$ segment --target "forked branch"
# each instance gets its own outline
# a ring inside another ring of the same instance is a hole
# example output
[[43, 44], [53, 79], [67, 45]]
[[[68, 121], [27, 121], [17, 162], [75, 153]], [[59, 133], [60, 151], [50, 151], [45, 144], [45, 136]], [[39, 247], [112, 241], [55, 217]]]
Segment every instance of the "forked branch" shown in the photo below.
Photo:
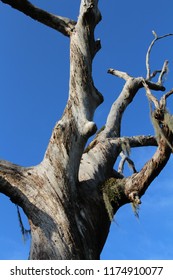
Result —
[[[102, 134], [106, 137], [120, 137], [120, 134], [121, 122], [123, 114], [127, 107], [133, 100], [140, 88], [144, 87], [143, 83], [144, 79], [143, 77], [138, 77], [136, 78], [129, 75], [128, 73], [117, 70], [111, 68], [111, 69], [108, 70], [108, 73], [123, 79], [125, 80], [125, 84], [120, 94], [113, 104], [107, 118], [107, 120], [104, 131]], [[157, 83], [154, 83], [148, 80], [144, 80], [147, 85], [149, 89], [152, 89], [156, 91], [164, 91], [165, 87], [161, 84]], [[165, 63], [164, 70], [162, 71], [162, 75], [160, 75], [160, 80], [161, 78], [165, 72], [166, 67]]]
[[[172, 141], [173, 131], [163, 117], [163, 110], [166, 110], [166, 99], [173, 93], [173, 89], [163, 96], [160, 101], [151, 93], [151, 89], [157, 91], [165, 91], [165, 87], [163, 85], [163, 80], [165, 75], [168, 71], [168, 60], [165, 61], [161, 70], [156, 70], [151, 74], [150, 66], [149, 62], [151, 50], [157, 40], [173, 35], [173, 34], [169, 34], [159, 37], [158, 37], [156, 33], [153, 33], [155, 37], [148, 49], [146, 57], [147, 78], [145, 79], [142, 77], [135, 78], [124, 72], [112, 69], [107, 70], [109, 73], [125, 80], [125, 84], [121, 93], [113, 104], [109, 114], [107, 120], [104, 130], [100, 134], [102, 140], [107, 137], [111, 143], [118, 147], [123, 151], [121, 144], [123, 141], [128, 142], [129, 147], [158, 146], [158, 147], [153, 157], [147, 162], [139, 173], [136, 172], [136, 169], [134, 164], [125, 153], [121, 154], [122, 159], [119, 165], [118, 173], [123, 173], [124, 164], [127, 160], [135, 174], [125, 179], [127, 181], [124, 185], [125, 194], [128, 200], [136, 204], [136, 201], [140, 202], [140, 198], [144, 193], [150, 184], [165, 166], [170, 156], [172, 149]], [[155, 112], [154, 116], [157, 120], [162, 130], [162, 134], [159, 140], [154, 137], [141, 136], [135, 137], [120, 137], [121, 120], [124, 112], [127, 107], [132, 101], [138, 91], [143, 86], [146, 90], [147, 96], [154, 105], [155, 107]], [[155, 83], [150, 80], [159, 73], [158, 81]], [[173, 118], [171, 118], [171, 122], [173, 122]], [[118, 144], [119, 141], [120, 147]], [[117, 160], [117, 153], [116, 158]]]
[[134, 172], [132, 173], [137, 173], [134, 162], [125, 154], [122, 152], [120, 153], [121, 159], [121, 160], [119, 164], [118, 171], [118, 173], [123, 174], [125, 162], [127, 162], [129, 166], [129, 168]]
[[163, 96], [159, 102], [156, 97], [152, 94], [148, 86], [145, 81], [143, 83], [146, 90], [147, 96], [151, 103], [153, 103], [155, 107], [154, 111], [151, 112], [153, 118], [154, 118], [157, 125], [156, 130], [159, 130], [159, 137], [157, 137], [158, 148], [153, 156], [144, 166], [139, 173], [132, 175], [127, 181], [125, 189], [126, 194], [132, 202], [134, 193], [140, 197], [144, 194], [148, 187], [165, 166], [169, 159], [173, 149], [173, 119], [171, 115], [167, 112], [166, 107], [166, 98], [173, 94], [173, 90], [170, 91]]
[[162, 36], [158, 36], [155, 31], [152, 31], [152, 32], [154, 36], [154, 38], [151, 43], [148, 49], [146, 56], [146, 67], [147, 73], [146, 78], [147, 80], [151, 80], [151, 78], [153, 78], [156, 74], [161, 72], [160, 77], [159, 75], [158, 83], [162, 84], [163, 75], [167, 72], [167, 67], [168, 61], [165, 61], [164, 65], [163, 66], [162, 70], [160, 70], [154, 71], [151, 75], [150, 62], [150, 57], [151, 51], [153, 47], [156, 42], [157, 41], [164, 38], [171, 36], [173, 36], [173, 33], [170, 33]]

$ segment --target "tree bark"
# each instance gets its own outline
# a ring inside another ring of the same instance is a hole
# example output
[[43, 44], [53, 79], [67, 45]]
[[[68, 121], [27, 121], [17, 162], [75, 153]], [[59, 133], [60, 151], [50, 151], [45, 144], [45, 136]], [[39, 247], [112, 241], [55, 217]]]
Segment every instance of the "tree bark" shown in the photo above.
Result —
[[[40, 22], [60, 32], [70, 38], [70, 67], [69, 98], [62, 117], [56, 124], [54, 128], [42, 162], [37, 166], [26, 168], [4, 161], [0, 161], [0, 192], [10, 197], [11, 201], [22, 207], [29, 221], [31, 232], [31, 248], [29, 258], [36, 260], [47, 259], [51, 260], [64, 259], [99, 259], [100, 255], [108, 234], [111, 221], [104, 198], [106, 194], [109, 200], [110, 191], [114, 193], [114, 197], [109, 202], [113, 210], [113, 215], [125, 203], [137, 203], [156, 176], [161, 172], [169, 158], [172, 150], [162, 136], [158, 143], [154, 137], [147, 136], [121, 137], [121, 123], [124, 111], [133, 100], [138, 92], [146, 83], [149, 89], [165, 91], [162, 84], [152, 83], [151, 80], [140, 77], [134, 78], [126, 73], [111, 69], [108, 72], [124, 79], [125, 83], [121, 93], [112, 106], [103, 130], [96, 134], [94, 139], [85, 150], [85, 146], [90, 136], [94, 135], [97, 129], [93, 119], [96, 108], [103, 102], [103, 97], [94, 84], [92, 76], [92, 63], [95, 56], [101, 47], [100, 40], [95, 40], [94, 33], [95, 28], [101, 19], [101, 15], [98, 6], [98, 0], [81, 0], [79, 15], [77, 23], [73, 20], [50, 14], [34, 6], [28, 0], [0, 0], [7, 4]], [[121, 172], [114, 170], [114, 165], [121, 152], [126, 154], [127, 148], [150, 146], [158, 146], [158, 149], [150, 161], [138, 172], [127, 178]], [[172, 136], [168, 126], [162, 120], [162, 128], [166, 136], [170, 140]], [[113, 184], [109, 185], [110, 179]]]

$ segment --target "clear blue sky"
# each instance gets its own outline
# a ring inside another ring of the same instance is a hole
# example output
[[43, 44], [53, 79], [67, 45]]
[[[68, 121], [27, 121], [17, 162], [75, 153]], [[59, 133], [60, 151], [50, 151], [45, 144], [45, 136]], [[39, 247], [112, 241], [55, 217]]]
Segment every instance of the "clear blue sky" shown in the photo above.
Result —
[[[0, 110], [0, 126], [1, 130], [0, 145], [0, 158], [5, 159], [24, 166], [29, 166], [37, 164], [41, 161], [55, 122], [61, 117], [68, 95], [69, 65], [69, 39], [45, 26], [27, 17], [0, 2], [0, 33], [1, 37], [0, 52], [0, 93], [1, 97]], [[95, 120], [99, 128], [103, 125], [112, 103], [118, 95], [124, 82], [107, 74], [107, 68], [113, 68], [124, 71], [135, 76], [146, 76], [145, 57], [147, 49], [153, 37], [151, 32], [153, 29], [160, 35], [173, 32], [172, 16], [173, 4], [171, 0], [159, 1], [154, 0], [136, 1], [120, 1], [100, 0], [100, 9], [104, 18], [96, 30], [96, 35], [102, 40], [102, 49], [95, 58], [93, 71], [95, 84], [104, 96], [105, 102], [98, 109], [95, 116]], [[130, 205], [123, 206], [116, 215], [112, 224], [110, 233], [101, 257], [105, 259], [173, 259], [173, 245], [172, 241], [173, 231], [173, 182], [172, 167], [173, 162], [172, 158], [164, 171], [152, 184], [150, 188], [142, 199], [139, 215], [139, 220], [136, 219]], [[0, 220], [1, 224], [0, 239], [0, 259], [27, 259], [29, 250], [29, 242], [23, 243], [15, 207], [8, 198], [0, 194]], [[145, 92], [141, 90], [134, 101], [125, 114], [122, 127], [122, 135], [154, 134], [150, 121], [148, 103]], [[170, 70], [165, 85], [168, 90], [173, 87], [173, 36], [157, 43], [153, 49], [151, 57], [152, 70], [160, 69], [165, 58], [170, 61]], [[77, 19], [80, 0], [66, 0], [62, 1], [32, 0], [33, 3], [56, 14]], [[152, 148], [132, 150], [132, 157], [139, 171], [145, 161], [150, 158], [154, 151]], [[173, 111], [172, 96], [168, 102], [169, 109]], [[27, 228], [27, 219], [25, 223]]]

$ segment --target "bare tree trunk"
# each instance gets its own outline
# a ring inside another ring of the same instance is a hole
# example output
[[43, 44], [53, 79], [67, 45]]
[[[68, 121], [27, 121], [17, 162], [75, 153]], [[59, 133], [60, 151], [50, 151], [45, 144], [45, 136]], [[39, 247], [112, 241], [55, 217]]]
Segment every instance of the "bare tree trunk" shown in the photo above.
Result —
[[[92, 62], [101, 45], [99, 40], [95, 40], [94, 33], [95, 28], [101, 19], [101, 15], [98, 6], [98, 0], [81, 0], [80, 12], [77, 23], [70, 19], [50, 14], [34, 6], [28, 0], [1, 0], [1, 2], [8, 4], [14, 8], [62, 33], [70, 38], [70, 71], [69, 98], [62, 117], [56, 124], [42, 162], [37, 166], [26, 168], [21, 167], [5, 161], [0, 161], [0, 191], [11, 198], [11, 201], [22, 207], [29, 220], [32, 240], [29, 259], [91, 259], [99, 259], [102, 249], [107, 237], [111, 221], [110, 210], [114, 214], [123, 204], [131, 202], [135, 205], [140, 204], [140, 198], [151, 183], [164, 167], [171, 153], [169, 142], [172, 146], [172, 133], [163, 116], [163, 107], [159, 101], [156, 105], [157, 115], [157, 120], [162, 132], [158, 141], [152, 136], [121, 137], [121, 121], [125, 110], [135, 97], [140, 88], [145, 87], [147, 91], [154, 90], [165, 90], [160, 76], [160, 83], [152, 83], [150, 74], [146, 79], [141, 77], [135, 78], [130, 76], [126, 73], [111, 69], [108, 72], [124, 79], [125, 84], [120, 95], [112, 106], [103, 130], [99, 132], [85, 150], [85, 146], [90, 136], [96, 133], [97, 128], [93, 120], [95, 110], [103, 101], [102, 95], [95, 87], [92, 76]], [[132, 147], [158, 146], [156, 153], [137, 174], [134, 166], [133, 169], [135, 173], [126, 179], [123, 175], [123, 165], [126, 160], [133, 165], [127, 154], [128, 148]], [[126, 155], [118, 171], [114, 171], [114, 164], [120, 154]]]

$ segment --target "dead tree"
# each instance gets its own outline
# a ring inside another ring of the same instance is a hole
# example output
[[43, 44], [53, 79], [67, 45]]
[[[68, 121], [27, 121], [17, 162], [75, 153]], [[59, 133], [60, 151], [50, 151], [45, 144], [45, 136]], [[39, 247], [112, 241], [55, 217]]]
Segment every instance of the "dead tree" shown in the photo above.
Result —
[[[165, 166], [172, 152], [172, 118], [166, 110], [166, 100], [172, 92], [165, 93], [159, 102], [151, 91], [164, 91], [163, 78], [167, 70], [167, 60], [161, 70], [151, 73], [149, 60], [151, 48], [156, 41], [161, 38], [154, 33], [154, 39], [148, 50], [146, 59], [147, 77], [133, 77], [121, 71], [109, 69], [109, 73], [123, 79], [125, 83], [120, 94], [113, 104], [106, 121], [105, 125], [100, 132], [96, 133], [97, 127], [93, 120], [94, 112], [103, 101], [103, 97], [94, 84], [92, 73], [92, 63], [95, 56], [101, 47], [100, 40], [96, 40], [94, 34], [95, 28], [101, 19], [101, 14], [98, 8], [98, 0], [81, 0], [79, 15], [77, 22], [71, 19], [51, 14], [33, 5], [28, 0], [1, 0], [2, 3], [7, 4], [34, 19], [52, 28], [70, 38], [70, 72], [69, 97], [62, 118], [56, 123], [43, 159], [39, 165], [27, 168], [5, 161], [0, 160], [0, 192], [10, 197], [11, 201], [23, 209], [28, 219], [30, 225], [32, 242], [31, 241], [30, 259], [98, 259], [107, 238], [112, 217], [121, 206], [127, 203], [132, 203], [136, 212], [140, 199], [155, 178]], [[124, 112], [141, 88], [146, 88], [147, 97], [154, 106], [151, 112], [153, 122], [157, 132], [157, 136], [143, 136], [125, 137], [121, 136], [121, 123]], [[129, 155], [129, 148], [157, 146], [156, 152], [151, 158], [138, 173]], [[129, 163], [133, 170], [133, 174], [127, 178], [123, 174], [124, 162]], [[114, 170], [115, 163], [120, 156], [122, 157], [118, 170]], [[96, 136], [85, 149], [87, 141], [92, 135]], [[153, 82], [152, 78], [159, 74], [158, 82]]]

